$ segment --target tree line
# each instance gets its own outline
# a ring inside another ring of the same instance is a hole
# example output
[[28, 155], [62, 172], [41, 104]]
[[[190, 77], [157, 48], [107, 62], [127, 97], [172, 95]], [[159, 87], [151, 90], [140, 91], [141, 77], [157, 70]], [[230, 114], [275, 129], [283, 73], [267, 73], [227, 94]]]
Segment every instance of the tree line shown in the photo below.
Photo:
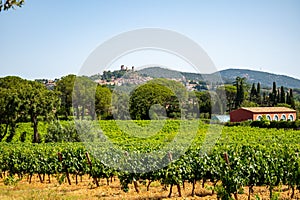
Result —
[[[96, 114], [100, 115], [104, 113], [109, 105], [111, 92], [108, 88], [96, 85], [96, 90], [92, 92], [92, 87], [95, 83], [86, 77], [77, 77], [74, 75], [69, 75], [61, 78], [56, 84], [56, 86], [53, 91], [48, 89], [41, 82], [27, 80], [14, 76], [8, 76], [0, 79], [0, 141], [6, 137], [6, 141], [10, 142], [15, 134], [17, 123], [22, 122], [31, 122], [33, 129], [33, 142], [40, 142], [38, 127], [38, 123], [41, 121], [47, 121], [49, 122], [60, 118], [69, 120], [72, 115], [74, 110], [78, 118], [88, 112], [94, 119]], [[92, 110], [94, 114], [90, 114]], [[78, 100], [73, 102], [73, 99]], [[76, 92], [73, 91], [75, 87]], [[92, 93], [95, 97], [91, 96]]]
[[244, 78], [237, 77], [235, 82], [230, 85], [219, 86], [215, 91], [189, 91], [180, 83], [172, 80], [164, 79], [154, 79], [144, 84], [138, 86], [133, 85], [121, 90], [109, 88], [107, 86], [98, 84], [89, 77], [82, 76], [78, 77], [74, 75], [67, 75], [56, 81], [55, 87], [51, 89], [47, 89], [44, 84], [38, 81], [32, 81], [23, 79], [19, 77], [11, 76], [0, 78], [0, 142], [4, 137], [9, 143], [15, 134], [15, 129], [18, 122], [31, 122], [33, 129], [33, 142], [39, 142], [38, 123], [41, 121], [51, 121], [59, 119], [68, 120], [73, 118], [94, 120], [105, 119], [118, 119], [122, 120], [135, 119], [139, 120], [162, 119], [170, 118], [173, 119], [181, 119], [204, 118], [210, 119], [212, 114], [222, 114], [227, 113], [242, 106], [286, 106], [294, 108], [299, 108], [299, 102], [295, 101], [292, 88], [287, 90], [282, 86], [277, 88], [275, 81], [272, 90], [261, 89], [260, 83], [249, 86]]
[[176, 119], [185, 118], [189, 119], [202, 117], [209, 118], [213, 105], [219, 105], [217, 97], [211, 99], [211, 95], [208, 91], [200, 92], [188, 92], [181, 83], [172, 80], [162, 79], [155, 79], [139, 86], [130, 86], [132, 91], [130, 93], [120, 90], [114, 90], [104, 85], [99, 85], [88, 77], [78, 77], [74, 75], [67, 75], [58, 80], [53, 90], [48, 88], [40, 81], [32, 81], [13, 76], [9, 76], [0, 78], [0, 142], [4, 137], [7, 142], [10, 142], [15, 134], [17, 123], [22, 122], [31, 122], [33, 129], [33, 142], [40, 142], [38, 127], [40, 121], [50, 122], [58, 119], [69, 120], [74, 118], [79, 120], [84, 119], [94, 120], [105, 119], [140, 119], [144, 120], [168, 118]]
[[289, 107], [295, 109], [299, 109], [299, 103], [294, 97], [294, 93], [292, 88], [286, 88], [283, 86], [277, 87], [274, 81], [272, 89], [265, 88], [261, 88], [259, 81], [257, 84], [253, 83], [251, 87], [247, 82], [245, 78], [237, 77], [235, 81], [231, 84], [228, 84], [218, 88], [217, 92], [225, 91], [227, 104], [226, 107], [226, 111], [229, 112], [235, 109], [242, 107], [251, 107], [264, 106], [268, 107], [279, 106]]

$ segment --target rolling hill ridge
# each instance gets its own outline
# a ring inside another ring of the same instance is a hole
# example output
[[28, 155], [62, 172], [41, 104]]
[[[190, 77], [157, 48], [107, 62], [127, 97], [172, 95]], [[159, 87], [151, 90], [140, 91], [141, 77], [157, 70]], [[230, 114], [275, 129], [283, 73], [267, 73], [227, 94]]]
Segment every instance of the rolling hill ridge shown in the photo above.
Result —
[[156, 78], [180, 78], [184, 77], [187, 80], [193, 80], [200, 81], [209, 80], [220, 81], [220, 77], [224, 83], [231, 83], [238, 77], [245, 77], [249, 84], [256, 83], [260, 82], [262, 86], [271, 88], [274, 81], [276, 82], [277, 86], [283, 86], [289, 88], [300, 88], [300, 80], [295, 78], [290, 77], [285, 75], [274, 74], [270, 73], [246, 69], [229, 69], [223, 70], [210, 74], [202, 74], [186, 72], [182, 72], [159, 67], [152, 67], [148, 68], [142, 69], [138, 72], [141, 74]]

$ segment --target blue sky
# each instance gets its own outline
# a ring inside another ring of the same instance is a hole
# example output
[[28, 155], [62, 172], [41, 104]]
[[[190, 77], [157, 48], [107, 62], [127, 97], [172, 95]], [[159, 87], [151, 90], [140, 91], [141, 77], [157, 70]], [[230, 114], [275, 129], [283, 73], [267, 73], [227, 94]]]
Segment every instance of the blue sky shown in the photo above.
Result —
[[[39, 0], [25, 0], [26, 4], [21, 8], [0, 13], [0, 76], [15, 75], [30, 79], [41, 78], [57, 78], [71, 73], [77, 74], [90, 53], [98, 46], [115, 35], [135, 29], [152, 27], [172, 30], [185, 35], [199, 44], [211, 58], [218, 70], [229, 68], [244, 68], [288, 75], [293, 77], [300, 78], [300, 1], [296, 0], [216, 0], [150, 0], [112, 0], [108, 1], [100, 0], [83, 1], [75, 0], [70, 1], [62, 0], [43, 1]], [[128, 66], [139, 64], [131, 59], [130, 63], [123, 63]]]

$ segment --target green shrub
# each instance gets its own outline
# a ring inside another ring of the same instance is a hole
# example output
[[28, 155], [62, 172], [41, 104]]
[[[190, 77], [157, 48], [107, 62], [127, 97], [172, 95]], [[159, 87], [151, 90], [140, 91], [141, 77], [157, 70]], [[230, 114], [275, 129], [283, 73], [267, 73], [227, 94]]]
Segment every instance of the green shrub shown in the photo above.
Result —
[[48, 125], [47, 133], [45, 136], [45, 142], [76, 142], [80, 141], [79, 138], [75, 125], [73, 122], [69, 122], [64, 124], [63, 126], [59, 121], [55, 121]]

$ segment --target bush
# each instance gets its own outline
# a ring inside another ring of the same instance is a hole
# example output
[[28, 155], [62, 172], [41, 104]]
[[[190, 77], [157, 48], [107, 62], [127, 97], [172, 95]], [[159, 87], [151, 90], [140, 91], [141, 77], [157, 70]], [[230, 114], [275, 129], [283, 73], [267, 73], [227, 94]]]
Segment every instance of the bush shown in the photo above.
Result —
[[286, 129], [299, 129], [300, 127], [300, 122], [299, 120], [293, 121], [268, 121], [263, 120], [259, 121], [254, 121], [250, 124], [252, 127], [269, 128]]
[[94, 125], [97, 125], [97, 122], [93, 121], [85, 120], [79, 120], [75, 121], [55, 121], [48, 125], [47, 133], [45, 136], [45, 142], [78, 142], [82, 141], [87, 142], [92, 142], [99, 138], [102, 139], [102, 132]]
[[55, 121], [48, 125], [47, 133], [45, 136], [45, 142], [80, 142], [79, 137], [74, 123], [70, 122], [67, 123], [63, 126], [59, 121]]
[[236, 126], [240, 126], [241, 124], [241, 122], [229, 122], [225, 123], [225, 126], [231, 127]]

